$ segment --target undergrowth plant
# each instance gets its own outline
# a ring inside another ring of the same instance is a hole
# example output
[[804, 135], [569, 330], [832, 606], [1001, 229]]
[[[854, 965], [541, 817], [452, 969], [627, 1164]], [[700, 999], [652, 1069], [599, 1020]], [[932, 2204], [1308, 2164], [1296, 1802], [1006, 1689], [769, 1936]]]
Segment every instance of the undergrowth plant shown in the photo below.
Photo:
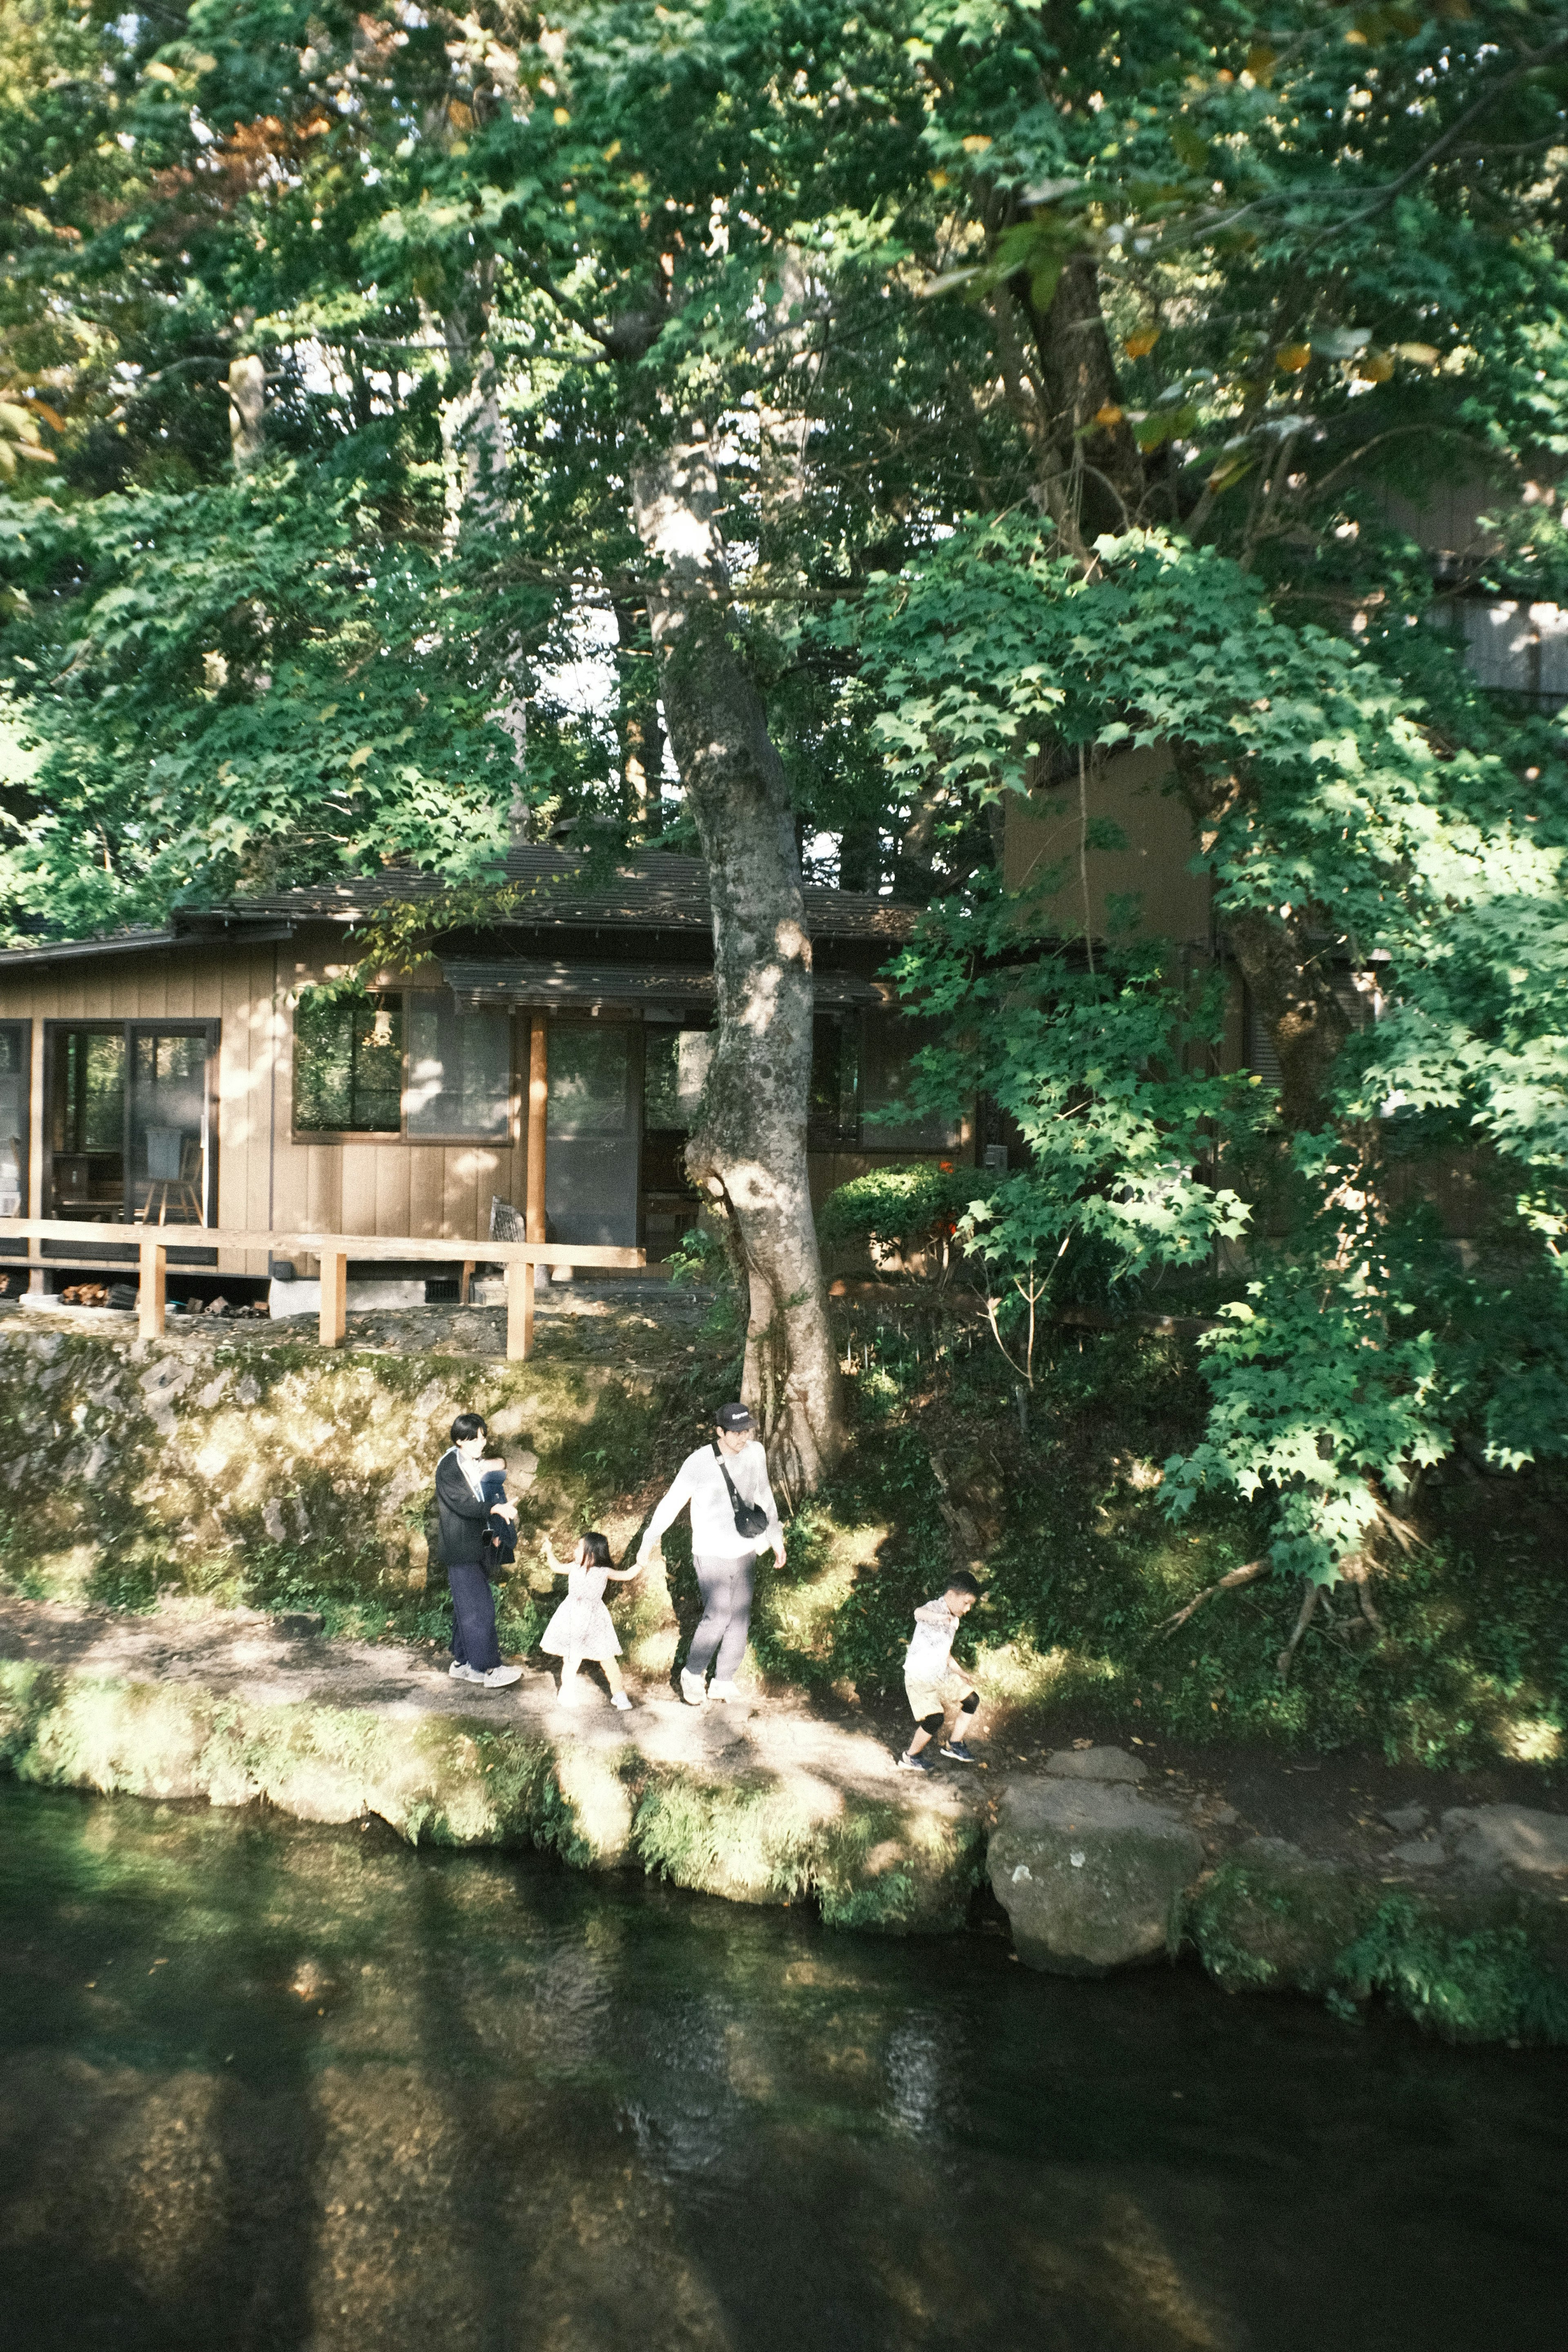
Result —
[[[1303, 1586], [1289, 1570], [1261, 1574], [1173, 1629], [1172, 1621], [1202, 1591], [1258, 1559], [1267, 1540], [1267, 1507], [1232, 1494], [1199, 1494], [1178, 1526], [1163, 1508], [1164, 1462], [1202, 1433], [1209, 1398], [1192, 1341], [1137, 1328], [1047, 1328], [1026, 1437], [1012, 1410], [1009, 1378], [973, 1317], [923, 1307], [908, 1293], [870, 1325], [850, 1326], [844, 1349], [853, 1440], [837, 1477], [793, 1530], [787, 1570], [763, 1577], [752, 1638], [768, 1674], [824, 1691], [851, 1684], [863, 1699], [899, 1698], [910, 1614], [960, 1559], [977, 1563], [985, 1589], [958, 1643], [1021, 1734], [1031, 1721], [1211, 1743], [1250, 1741], [1289, 1750], [1378, 1748], [1390, 1759], [1460, 1768], [1500, 1757], [1549, 1760], [1568, 1742], [1568, 1590], [1562, 1574], [1563, 1500], [1549, 1473], [1520, 1485], [1475, 1470], [1423, 1490], [1420, 1540], [1384, 1571], [1376, 1631], [1339, 1592], [1326, 1595], [1285, 1681], [1278, 1659]], [[1500, 1485], [1513, 1507], [1499, 1517]]]

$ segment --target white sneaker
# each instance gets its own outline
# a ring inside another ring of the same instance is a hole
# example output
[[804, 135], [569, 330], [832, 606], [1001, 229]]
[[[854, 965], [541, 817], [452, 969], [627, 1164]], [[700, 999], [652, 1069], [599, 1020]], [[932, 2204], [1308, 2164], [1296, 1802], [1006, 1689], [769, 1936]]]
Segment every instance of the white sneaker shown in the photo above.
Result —
[[680, 1695], [684, 1702], [694, 1706], [701, 1706], [706, 1703], [707, 1689], [703, 1679], [682, 1669], [680, 1679]]
[[483, 1682], [484, 1676], [464, 1662], [455, 1662], [448, 1668], [449, 1678], [458, 1682]]
[[489, 1690], [500, 1689], [520, 1682], [522, 1677], [522, 1668], [503, 1664], [482, 1674], [473, 1674], [472, 1678]]
[[746, 1696], [732, 1679], [715, 1679], [709, 1686], [709, 1699], [725, 1704], [742, 1702]]
[[558, 1687], [557, 1703], [562, 1706], [569, 1709], [576, 1707], [581, 1702], [582, 1692], [574, 1680], [563, 1680]]
[[612, 1694], [611, 1700], [612, 1706], [618, 1712], [632, 1711], [633, 1702], [625, 1692]]

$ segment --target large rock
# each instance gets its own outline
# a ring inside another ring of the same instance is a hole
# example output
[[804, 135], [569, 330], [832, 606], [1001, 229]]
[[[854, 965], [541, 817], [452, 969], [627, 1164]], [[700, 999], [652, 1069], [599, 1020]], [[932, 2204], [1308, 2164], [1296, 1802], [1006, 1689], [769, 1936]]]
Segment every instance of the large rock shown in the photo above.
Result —
[[1452, 1844], [1458, 1860], [1472, 1867], [1489, 1870], [1507, 1869], [1536, 1875], [1568, 1875], [1568, 1816], [1511, 1804], [1493, 1804], [1472, 1809], [1449, 1809], [1442, 1817], [1443, 1836]]
[[1197, 1834], [1173, 1814], [1121, 1785], [1049, 1780], [1012, 1784], [1004, 1799], [988, 1853], [992, 1885], [1009, 1916], [1018, 1957], [1032, 1968], [1062, 1974], [1096, 1975], [1173, 1949], [1179, 1929], [1182, 1894], [1203, 1867], [1204, 1851]]
[[1286, 1840], [1258, 1837], [1248, 1841], [1205, 1877], [1187, 1909], [1186, 1933], [1208, 1971], [1229, 1991], [1289, 1988], [1321, 1993], [1342, 1982], [1342, 1957], [1354, 1942], [1376, 1902], [1376, 1894], [1343, 1866], [1311, 1857]]

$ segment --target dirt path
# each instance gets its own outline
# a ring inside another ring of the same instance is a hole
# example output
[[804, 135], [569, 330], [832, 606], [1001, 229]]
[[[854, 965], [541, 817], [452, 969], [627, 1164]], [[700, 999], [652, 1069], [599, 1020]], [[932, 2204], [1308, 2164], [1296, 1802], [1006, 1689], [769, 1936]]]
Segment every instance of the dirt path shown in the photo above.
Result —
[[0, 1596], [0, 1658], [171, 1689], [191, 1685], [216, 1696], [265, 1706], [324, 1706], [401, 1724], [423, 1717], [531, 1734], [611, 1754], [631, 1748], [653, 1763], [738, 1777], [758, 1770], [831, 1791], [895, 1795], [941, 1815], [972, 1812], [985, 1806], [984, 1777], [957, 1767], [924, 1781], [896, 1772], [891, 1747], [874, 1731], [824, 1720], [800, 1701], [772, 1698], [696, 1709], [663, 1691], [646, 1695], [628, 1716], [613, 1711], [602, 1688], [584, 1675], [584, 1703], [570, 1711], [558, 1705], [552, 1674], [527, 1669], [521, 1684], [491, 1695], [449, 1679], [447, 1653], [430, 1648], [289, 1634], [276, 1618], [250, 1611], [221, 1611], [198, 1601], [167, 1599], [148, 1614], [132, 1614]]

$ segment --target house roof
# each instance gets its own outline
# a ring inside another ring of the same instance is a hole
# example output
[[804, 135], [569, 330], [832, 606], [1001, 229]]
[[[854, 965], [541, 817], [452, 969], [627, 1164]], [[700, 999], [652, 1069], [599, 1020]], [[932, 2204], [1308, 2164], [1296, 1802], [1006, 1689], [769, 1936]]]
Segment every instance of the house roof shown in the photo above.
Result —
[[[587, 861], [571, 851], [523, 845], [511, 849], [504, 862], [504, 879], [520, 889], [515, 922], [566, 928], [622, 927], [654, 929], [684, 929], [710, 933], [711, 913], [703, 861], [663, 852], [644, 852], [616, 863], [608, 877], [586, 881]], [[351, 877], [235, 901], [235, 912], [248, 915], [351, 922], [382, 904], [436, 896], [446, 886], [439, 876], [393, 867], [376, 875]], [[894, 943], [908, 937], [916, 911], [870, 894], [808, 887], [804, 893], [808, 930], [814, 938], [860, 938]]]
[[[522, 845], [510, 849], [500, 877], [517, 887], [518, 898], [507, 929], [681, 930], [710, 938], [711, 912], [704, 864], [698, 858], [650, 851], [622, 860], [589, 882], [587, 860], [568, 850]], [[287, 938], [302, 922], [328, 920], [349, 926], [389, 903], [434, 898], [447, 886], [442, 877], [405, 866], [236, 899], [224, 908], [175, 910], [168, 929], [132, 929], [100, 938], [38, 942], [36, 946], [0, 950], [0, 969], [41, 965], [87, 956], [133, 953], [239, 939], [254, 943]], [[803, 892], [808, 933], [816, 940], [861, 940], [889, 948], [909, 937], [917, 911], [869, 894], [809, 887]]]
[[[529, 959], [442, 958], [443, 975], [458, 1001], [476, 1009], [559, 1006], [587, 1007], [600, 1003], [637, 1003], [655, 1008], [713, 1008], [717, 987], [712, 969], [644, 963], [585, 963]], [[814, 976], [814, 998], [818, 1010], [892, 1005], [896, 1000], [891, 985], [850, 972], [817, 971]]]

